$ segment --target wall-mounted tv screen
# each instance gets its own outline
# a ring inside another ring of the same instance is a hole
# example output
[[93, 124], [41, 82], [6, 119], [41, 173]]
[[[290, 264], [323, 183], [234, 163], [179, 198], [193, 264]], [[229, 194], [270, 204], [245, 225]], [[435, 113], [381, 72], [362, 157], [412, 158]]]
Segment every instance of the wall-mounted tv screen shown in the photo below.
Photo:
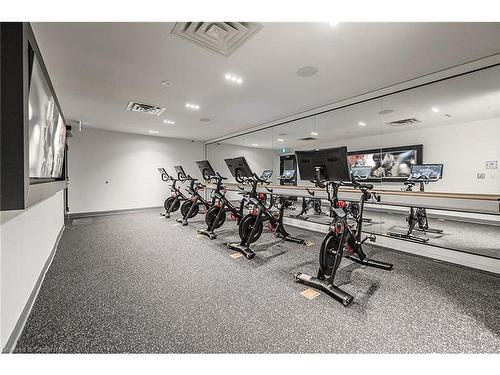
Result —
[[30, 180], [49, 179], [58, 179], [62, 177], [65, 151], [66, 133], [66, 129], [63, 117], [62, 117], [36, 54], [33, 59], [29, 89], [28, 110], [29, 132], [29, 174]]
[[405, 181], [410, 175], [412, 166], [418, 164], [422, 164], [422, 155], [423, 145], [414, 145], [410, 146], [396, 147], [350, 152], [348, 152], [348, 161], [350, 169], [360, 166], [368, 166], [372, 168], [367, 178], [370, 180], [389, 181]]

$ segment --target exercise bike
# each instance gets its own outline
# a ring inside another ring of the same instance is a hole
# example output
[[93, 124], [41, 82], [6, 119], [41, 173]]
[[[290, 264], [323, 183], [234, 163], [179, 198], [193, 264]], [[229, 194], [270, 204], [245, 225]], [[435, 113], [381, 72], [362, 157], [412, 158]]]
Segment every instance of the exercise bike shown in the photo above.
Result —
[[200, 193], [200, 191], [207, 187], [206, 185], [195, 182], [198, 180], [188, 175], [185, 179], [191, 182], [187, 189], [191, 195], [181, 206], [181, 213], [183, 217], [177, 219], [177, 222], [181, 222], [183, 226], [188, 226], [188, 220], [194, 217], [198, 214], [200, 210], [200, 206], [204, 206], [206, 213], [214, 202], [213, 198], [211, 203], [208, 203], [205, 199]]
[[[176, 184], [180, 181], [184, 183], [185, 179], [181, 178], [176, 179], [169, 175], [164, 168], [157, 168], [160, 173], [162, 180], [166, 182], [172, 181], [172, 186], [171, 184], [170, 188], [173, 194], [165, 200], [164, 205], [164, 209], [167, 212], [160, 214], [166, 218], [170, 218], [170, 214], [178, 210], [182, 202], [186, 201], [188, 199]], [[180, 177], [186, 177], [181, 175]]]
[[[373, 167], [367, 166], [352, 166], [350, 170], [352, 175], [357, 181], [362, 180], [367, 180], [370, 176]], [[346, 211], [349, 218], [356, 221], [360, 218], [360, 207], [359, 202], [353, 201], [349, 201], [351, 202], [346, 202]], [[363, 223], [371, 223], [374, 221], [370, 218], [364, 218], [361, 214], [361, 219]]]
[[[406, 233], [389, 232], [388, 236], [411, 240], [416, 242], [425, 243], [430, 239], [412, 235], [413, 230], [425, 233], [443, 234], [443, 229], [431, 229], [429, 227], [426, 209], [421, 207], [410, 207], [410, 210], [406, 220], [408, 228]], [[443, 164], [425, 164], [423, 165], [412, 165], [409, 178], [404, 183], [405, 187], [402, 191], [412, 192], [415, 185], [418, 183], [420, 192], [424, 192], [424, 184], [437, 181], [442, 178], [442, 174]]]
[[[202, 234], [208, 237], [212, 240], [217, 238], [215, 230], [219, 228], [225, 223], [228, 212], [231, 218], [239, 225], [240, 221], [243, 216], [243, 210], [245, 206], [246, 200], [245, 194], [241, 200], [239, 208], [235, 207], [231, 201], [226, 197], [226, 189], [222, 182], [228, 178], [223, 177], [217, 172], [214, 171], [209, 162], [206, 160], [197, 163], [205, 178], [217, 184], [212, 193], [214, 203], [205, 214], [205, 222], [208, 228], [198, 230], [198, 233]], [[230, 161], [232, 159], [226, 159]]]
[[[307, 176], [313, 173], [318, 184], [326, 189], [328, 199], [331, 204], [330, 211], [331, 222], [328, 233], [324, 238], [320, 248], [318, 273], [316, 277], [299, 272], [294, 275], [294, 281], [299, 282], [323, 291], [344, 305], [349, 306], [355, 298], [334, 284], [334, 279], [343, 256], [357, 263], [390, 271], [394, 266], [389, 263], [368, 259], [362, 248], [366, 240], [375, 241], [375, 236], [371, 235], [362, 239], [362, 216], [364, 204], [367, 200], [375, 198], [374, 194], [370, 191], [374, 185], [359, 183], [349, 171], [347, 164], [347, 147], [340, 147], [331, 149], [304, 151], [296, 151], [301, 176]], [[361, 197], [359, 203], [359, 214], [355, 225], [350, 225], [347, 220], [346, 202], [338, 198], [339, 186], [351, 186], [361, 191]]]
[[[251, 171], [245, 159], [242, 157], [232, 159], [232, 165], [228, 165], [237, 182], [243, 183], [244, 182], [251, 185], [251, 191], [245, 199], [245, 201], [251, 208], [249, 213], [240, 220], [239, 227], [239, 234], [241, 241], [238, 243], [228, 243], [226, 247], [240, 252], [245, 255], [247, 259], [253, 258], [256, 254], [250, 249], [250, 245], [259, 239], [262, 233], [264, 223], [268, 222], [268, 227], [275, 235], [287, 241], [304, 244], [305, 240], [290, 235], [286, 230], [283, 223], [283, 211], [293, 203], [288, 199], [281, 202], [278, 200], [273, 200], [272, 193], [272, 189], [266, 188], [271, 195], [271, 202], [268, 206], [265, 199], [257, 194], [257, 188], [259, 184], [263, 185], [267, 185], [271, 182], [268, 180], [272, 172], [271, 170], [259, 177]], [[278, 212], [272, 212], [270, 207], [278, 206]]]

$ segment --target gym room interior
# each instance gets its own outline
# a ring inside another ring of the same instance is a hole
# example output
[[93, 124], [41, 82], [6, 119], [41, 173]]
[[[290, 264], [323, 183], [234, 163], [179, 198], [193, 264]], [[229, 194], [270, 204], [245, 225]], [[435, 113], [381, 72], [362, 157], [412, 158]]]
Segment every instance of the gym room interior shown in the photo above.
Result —
[[337, 354], [496, 354], [497, 365], [500, 340], [500, 22], [373, 22], [335, 21], [271, 22], [258, 17], [225, 17], [234, 21], [181, 21], [194, 18], [185, 13], [167, 22], [37, 22], [1, 22], [1, 345], [3, 353], [26, 354]]

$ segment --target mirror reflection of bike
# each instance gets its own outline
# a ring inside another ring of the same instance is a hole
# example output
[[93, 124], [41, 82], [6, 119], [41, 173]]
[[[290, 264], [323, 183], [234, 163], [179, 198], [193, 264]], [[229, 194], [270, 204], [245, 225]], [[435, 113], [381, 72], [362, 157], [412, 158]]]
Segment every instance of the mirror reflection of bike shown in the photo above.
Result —
[[[426, 209], [421, 207], [411, 207], [408, 216], [406, 217], [407, 229], [407, 233], [388, 232], [388, 236], [424, 243], [429, 241], [429, 237], [422, 237], [413, 235], [413, 231], [419, 231], [423, 233], [443, 234], [443, 230], [429, 228], [427, 213]], [[413, 165], [411, 169], [409, 178], [404, 183], [405, 187], [402, 191], [412, 192], [415, 185], [419, 183], [419, 191], [424, 193], [424, 184], [435, 182], [442, 178], [443, 164], [423, 164], [419, 165]]]

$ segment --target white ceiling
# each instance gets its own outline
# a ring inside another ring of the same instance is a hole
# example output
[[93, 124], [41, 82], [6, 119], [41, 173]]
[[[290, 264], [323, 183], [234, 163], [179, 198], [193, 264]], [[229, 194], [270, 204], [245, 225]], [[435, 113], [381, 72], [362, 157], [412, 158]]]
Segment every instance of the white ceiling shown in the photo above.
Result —
[[[500, 66], [490, 68], [374, 100], [263, 130], [226, 140], [223, 143], [277, 150], [283, 147], [294, 149], [304, 149], [327, 146], [342, 140], [433, 127], [457, 124], [494, 118], [498, 118], [500, 128]], [[416, 117], [421, 123], [399, 127], [390, 127], [387, 122]], [[298, 139], [310, 136], [317, 139], [312, 141], [304, 141]], [[380, 110], [393, 110], [391, 114], [379, 114]], [[434, 113], [431, 108], [437, 108], [440, 112]], [[367, 125], [363, 127], [358, 125], [360, 121]], [[318, 134], [311, 135], [311, 131]]]
[[[80, 120], [95, 128], [148, 135], [150, 129], [158, 130], [160, 136], [206, 140], [282, 118], [307, 110], [500, 52], [500, 23], [342, 23], [333, 28], [327, 23], [264, 23], [263, 28], [230, 57], [224, 57], [169, 34], [175, 23], [33, 23], [33, 28], [61, 105], [67, 119]], [[167, 112], [162, 117], [126, 112], [125, 107], [131, 99], [167, 107]], [[318, 66], [319, 74], [309, 78], [297, 77], [296, 70], [307, 65]], [[242, 77], [244, 81], [240, 86], [228, 84], [223, 77], [228, 72]], [[201, 109], [195, 113], [185, 108], [186, 101], [198, 104]], [[159, 83], [166, 78], [176, 85], [168, 88]], [[164, 118], [175, 120], [175, 125], [162, 124]], [[209, 123], [199, 122], [204, 116], [212, 119]]]

